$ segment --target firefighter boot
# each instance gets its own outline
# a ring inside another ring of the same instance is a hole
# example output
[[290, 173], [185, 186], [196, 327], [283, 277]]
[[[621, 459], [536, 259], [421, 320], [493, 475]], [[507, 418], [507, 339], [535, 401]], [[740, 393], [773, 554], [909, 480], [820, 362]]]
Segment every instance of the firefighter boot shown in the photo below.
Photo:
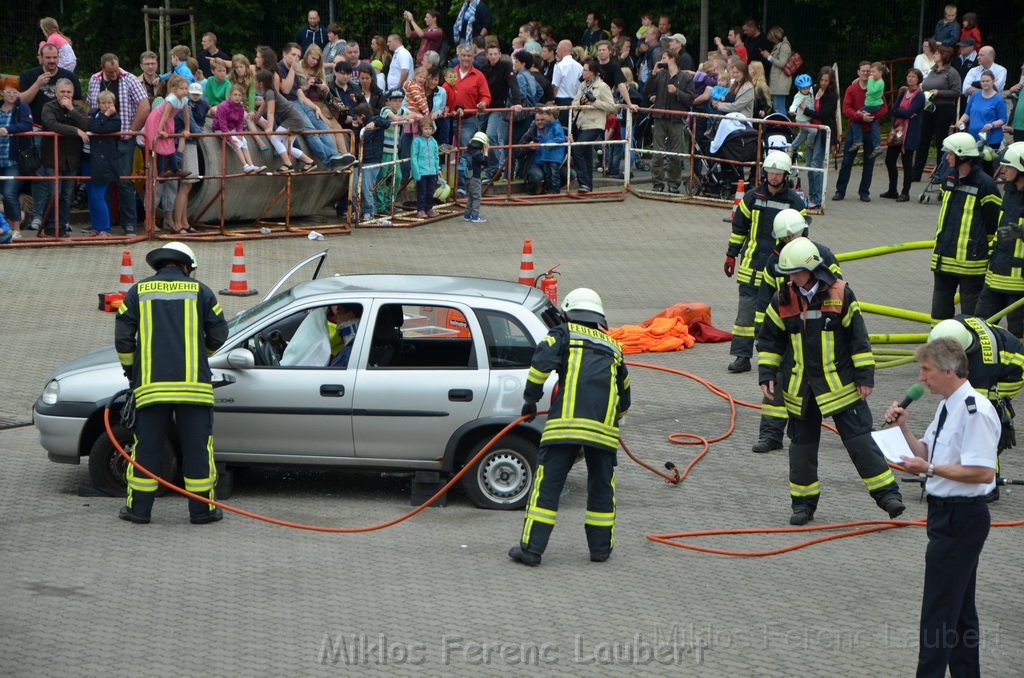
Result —
[[812, 520], [817, 506], [820, 494], [820, 485], [817, 474], [817, 458], [818, 448], [816, 444], [804, 444], [790, 443], [789, 450], [790, 473], [789, 475], [791, 499], [793, 512], [790, 518], [790, 525], [803, 525]]
[[766, 453], [775, 450], [783, 449], [783, 437], [787, 421], [786, 419], [766, 415], [762, 414], [760, 421], [759, 439], [752, 447], [753, 453]]
[[879, 507], [886, 511], [891, 519], [895, 519], [905, 511], [905, 506], [895, 477], [885, 461], [883, 456], [870, 434], [864, 434], [843, 441], [848, 453], [871, 496]]
[[817, 507], [818, 495], [811, 497], [792, 497], [792, 514], [789, 521], [791, 525], [799, 526], [804, 525], [812, 520]]
[[514, 546], [509, 550], [508, 555], [511, 559], [527, 566], [533, 567], [538, 566], [541, 562], [541, 555], [533, 553], [524, 549], [520, 546]]
[[155, 491], [150, 492], [129, 488], [126, 505], [121, 507], [118, 516], [120, 519], [137, 524], [147, 524], [150, 522], [152, 509], [155, 497]]

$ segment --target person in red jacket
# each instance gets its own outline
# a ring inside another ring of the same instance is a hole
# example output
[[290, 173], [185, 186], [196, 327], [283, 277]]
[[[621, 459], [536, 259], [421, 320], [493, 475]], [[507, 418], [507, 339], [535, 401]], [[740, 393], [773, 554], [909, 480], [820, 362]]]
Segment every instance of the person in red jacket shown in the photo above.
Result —
[[[863, 146], [863, 170], [858, 191], [861, 201], [870, 203], [870, 188], [875, 160], [874, 155], [874, 145], [869, 141], [871, 121], [882, 119], [888, 111], [884, 98], [880, 109], [873, 114], [863, 111], [867, 88], [867, 84], [871, 69], [871, 61], [861, 61], [858, 68], [858, 78], [845, 90], [842, 106], [843, 115], [848, 119], [851, 128], [855, 125], [861, 125], [864, 133], [865, 142]], [[844, 153], [833, 200], [844, 200], [854, 162], [859, 148], [854, 147], [851, 135], [847, 135], [844, 145]]]
[[[483, 73], [473, 65], [474, 51], [472, 45], [462, 43], [457, 50], [459, 63], [455, 70], [456, 76], [454, 104], [449, 103], [449, 107], [453, 108], [461, 119], [461, 127], [457, 144], [465, 149], [473, 137], [480, 129], [479, 113], [483, 112], [491, 103], [490, 89]], [[467, 168], [464, 157], [459, 162], [459, 170], [464, 177], [468, 177]], [[462, 193], [464, 189], [460, 187], [458, 192]]]

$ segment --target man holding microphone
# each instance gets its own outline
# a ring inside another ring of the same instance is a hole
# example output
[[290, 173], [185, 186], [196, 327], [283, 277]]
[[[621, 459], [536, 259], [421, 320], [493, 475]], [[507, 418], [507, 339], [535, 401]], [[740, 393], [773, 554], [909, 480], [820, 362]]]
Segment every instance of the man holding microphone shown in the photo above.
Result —
[[919, 380], [933, 393], [943, 397], [935, 416], [921, 439], [916, 438], [907, 427], [907, 411], [895, 401], [886, 411], [886, 420], [900, 427], [913, 456], [902, 456], [905, 468], [910, 472], [924, 475], [928, 501], [926, 568], [920, 626], [920, 643], [917, 676], [945, 676], [948, 667], [953, 675], [980, 675], [979, 651], [980, 635], [975, 599], [976, 576], [979, 557], [990, 528], [990, 514], [984, 497], [994, 489], [997, 444], [1000, 434], [1000, 422], [992, 404], [972, 387], [967, 379], [968, 363], [963, 347], [954, 339], [942, 337], [918, 348]]

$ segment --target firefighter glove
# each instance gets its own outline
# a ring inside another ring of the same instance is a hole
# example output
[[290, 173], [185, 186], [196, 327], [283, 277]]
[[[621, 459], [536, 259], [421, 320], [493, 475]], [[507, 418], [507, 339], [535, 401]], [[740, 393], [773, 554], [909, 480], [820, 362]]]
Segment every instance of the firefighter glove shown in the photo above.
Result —
[[1011, 242], [1024, 236], [1024, 229], [1019, 226], [1011, 224], [1006, 224], [997, 228], [997, 236], [1000, 242], [1007, 243]]
[[525, 402], [522, 408], [521, 413], [522, 416], [526, 417], [525, 422], [529, 423], [535, 419], [537, 412], [537, 406], [535, 402]]
[[723, 267], [724, 274], [728, 277], [732, 277], [735, 272], [735, 268], [736, 264], [735, 257], [730, 256], [726, 256], [725, 261]]
[[133, 382], [134, 366], [128, 365], [123, 365], [122, 367], [124, 376], [130, 384]]

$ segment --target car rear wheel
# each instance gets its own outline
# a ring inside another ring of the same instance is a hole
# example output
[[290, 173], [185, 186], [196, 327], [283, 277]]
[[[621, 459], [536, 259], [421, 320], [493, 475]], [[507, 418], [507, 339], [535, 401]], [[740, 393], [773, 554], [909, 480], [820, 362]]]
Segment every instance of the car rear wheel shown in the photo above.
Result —
[[[537, 449], [535, 445], [515, 434], [507, 434], [461, 479], [462, 486], [473, 503], [480, 508], [500, 510], [513, 510], [524, 506], [531, 488], [536, 467]], [[488, 436], [474, 445], [467, 458], [471, 459], [490, 441]]]
[[[126, 496], [127, 489], [125, 475], [128, 462], [121, 456], [104, 431], [94, 443], [89, 454], [89, 470], [90, 478], [95, 488], [109, 495], [121, 497]], [[174, 481], [178, 473], [178, 462], [173, 446], [168, 442], [164, 446], [160, 469], [154, 471], [163, 478]], [[133, 433], [119, 425], [113, 425], [113, 431], [120, 445], [130, 453], [134, 438]], [[157, 491], [158, 496], [164, 495], [168, 490], [160, 485]]]

